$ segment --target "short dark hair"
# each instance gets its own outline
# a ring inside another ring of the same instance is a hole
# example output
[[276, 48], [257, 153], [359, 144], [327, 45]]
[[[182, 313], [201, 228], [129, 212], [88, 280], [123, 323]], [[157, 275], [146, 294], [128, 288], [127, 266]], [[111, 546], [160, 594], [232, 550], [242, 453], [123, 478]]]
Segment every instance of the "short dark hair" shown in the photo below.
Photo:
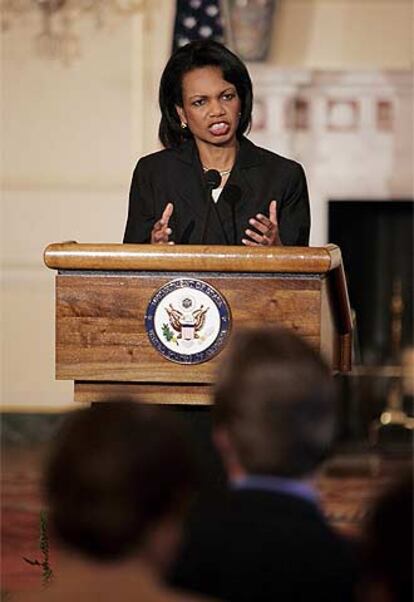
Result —
[[134, 402], [120, 402], [98, 403], [89, 408], [74, 412], [65, 420], [52, 449], [45, 476], [45, 489], [48, 503], [51, 529], [64, 547], [98, 560], [113, 560], [127, 556], [138, 549], [150, 529], [163, 517], [183, 513], [194, 484], [195, 472], [190, 452], [180, 430], [170, 416]]
[[215, 388], [213, 414], [215, 426], [225, 426], [238, 454], [242, 466], [251, 474], [270, 474], [289, 477], [301, 476], [312, 472], [326, 456], [332, 444], [335, 428], [335, 388], [330, 371], [318, 353], [300, 337], [292, 332], [281, 328], [269, 327], [240, 331], [235, 334], [221, 368]]
[[159, 90], [159, 104], [162, 114], [159, 129], [159, 139], [166, 148], [177, 146], [193, 136], [187, 127], [184, 131], [180, 126], [180, 120], [177, 114], [176, 106], [182, 106], [182, 81], [184, 74], [195, 69], [210, 66], [216, 66], [220, 68], [223, 74], [223, 78], [235, 86], [241, 102], [241, 114], [236, 135], [240, 138], [250, 127], [253, 99], [252, 83], [249, 74], [245, 65], [236, 55], [223, 45], [211, 40], [201, 40], [189, 43], [175, 51], [168, 61], [161, 78]]

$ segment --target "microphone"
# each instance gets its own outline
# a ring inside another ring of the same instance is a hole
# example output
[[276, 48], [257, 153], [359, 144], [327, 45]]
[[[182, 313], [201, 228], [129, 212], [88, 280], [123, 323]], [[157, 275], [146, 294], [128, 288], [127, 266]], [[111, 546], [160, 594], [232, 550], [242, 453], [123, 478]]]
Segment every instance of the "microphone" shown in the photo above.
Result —
[[222, 180], [220, 173], [216, 170], [215, 169], [211, 169], [206, 172], [205, 172], [204, 176], [207, 187], [207, 188], [210, 192], [214, 189], [219, 188]]
[[214, 201], [212, 197], [212, 190], [220, 187], [222, 179], [219, 172], [217, 170], [211, 169], [204, 173], [204, 179], [207, 190], [207, 204], [206, 213], [203, 226], [201, 242], [204, 245], [207, 232], [207, 228], [210, 217], [212, 206], [214, 205]]

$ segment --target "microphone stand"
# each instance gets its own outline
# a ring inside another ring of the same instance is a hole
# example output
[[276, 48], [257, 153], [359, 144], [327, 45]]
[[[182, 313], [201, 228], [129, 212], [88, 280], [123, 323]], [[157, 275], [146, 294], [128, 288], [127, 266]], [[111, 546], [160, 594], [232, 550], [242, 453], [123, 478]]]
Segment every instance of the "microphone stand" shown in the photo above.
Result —
[[217, 170], [208, 170], [204, 175], [204, 179], [206, 184], [207, 194], [207, 207], [202, 232], [201, 244], [204, 244], [206, 239], [207, 229], [210, 218], [212, 207], [214, 205], [214, 200], [212, 197], [212, 190], [218, 188], [221, 183], [221, 176]]

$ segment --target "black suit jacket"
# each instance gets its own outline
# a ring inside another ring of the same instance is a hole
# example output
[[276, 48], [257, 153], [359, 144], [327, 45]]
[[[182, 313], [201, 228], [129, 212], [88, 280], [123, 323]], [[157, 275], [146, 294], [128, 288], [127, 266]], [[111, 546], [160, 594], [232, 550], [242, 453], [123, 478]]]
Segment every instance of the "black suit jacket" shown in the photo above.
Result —
[[311, 502], [293, 495], [255, 490], [237, 490], [228, 493], [226, 498], [204, 512], [197, 512], [188, 529], [181, 554], [174, 569], [171, 581], [175, 586], [210, 595], [231, 602], [348, 602], [354, 598], [354, 586], [356, 574], [350, 546], [331, 529], [315, 505]]
[[128, 217], [124, 237], [124, 243], [149, 243], [153, 224], [160, 218], [167, 203], [171, 201], [174, 205], [174, 212], [170, 220], [172, 231], [171, 239], [177, 244], [240, 244], [249, 220], [260, 212], [268, 215], [269, 202], [276, 199], [280, 238], [283, 244], [302, 246], [309, 244], [310, 216], [308, 195], [305, 174], [300, 164], [254, 145], [244, 137], [241, 141], [235, 165], [216, 205], [209, 202], [204, 182], [203, 173], [195, 143], [191, 140], [174, 149], [166, 149], [141, 158], [134, 171], [130, 191]]

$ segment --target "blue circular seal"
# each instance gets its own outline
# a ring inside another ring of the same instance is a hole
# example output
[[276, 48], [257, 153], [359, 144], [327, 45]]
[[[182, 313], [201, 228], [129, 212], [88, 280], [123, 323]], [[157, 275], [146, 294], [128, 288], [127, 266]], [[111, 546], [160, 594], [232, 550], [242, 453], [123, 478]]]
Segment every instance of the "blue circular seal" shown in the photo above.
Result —
[[230, 331], [231, 323], [230, 311], [224, 298], [217, 290], [205, 282], [195, 279], [182, 278], [173, 280], [161, 287], [154, 295], [149, 303], [145, 317], [146, 330], [150, 341], [160, 354], [170, 361], [182, 364], [197, 364], [207, 361], [221, 350]]

